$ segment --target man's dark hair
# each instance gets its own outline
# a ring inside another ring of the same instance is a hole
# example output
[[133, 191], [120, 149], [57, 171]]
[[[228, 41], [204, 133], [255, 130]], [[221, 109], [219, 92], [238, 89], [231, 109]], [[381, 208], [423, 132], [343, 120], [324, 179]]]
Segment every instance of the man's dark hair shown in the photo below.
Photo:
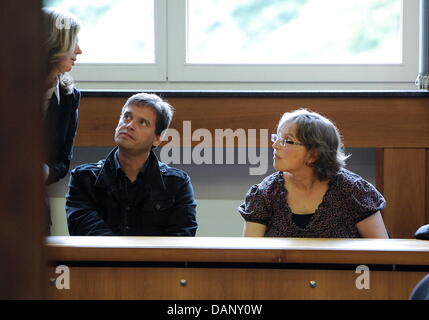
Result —
[[152, 108], [155, 112], [157, 117], [156, 122], [155, 135], [160, 136], [164, 130], [168, 129], [173, 117], [174, 110], [172, 106], [167, 102], [163, 100], [158, 96], [154, 94], [143, 93], [139, 93], [130, 97], [126, 102], [122, 110], [127, 106], [131, 105], [142, 106], [146, 106]]

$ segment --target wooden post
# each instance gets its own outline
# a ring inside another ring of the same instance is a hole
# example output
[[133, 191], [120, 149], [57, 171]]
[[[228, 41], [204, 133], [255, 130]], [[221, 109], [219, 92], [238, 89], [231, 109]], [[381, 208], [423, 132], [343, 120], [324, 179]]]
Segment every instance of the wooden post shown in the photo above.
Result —
[[3, 0], [1, 4], [0, 17], [0, 37], [3, 42], [0, 52], [0, 157], [1, 161], [0, 172], [0, 299], [44, 299], [43, 285], [45, 269], [44, 246], [44, 236], [46, 232], [46, 212], [44, 208], [44, 188], [42, 176], [42, 150], [41, 109], [43, 66], [41, 47], [41, 1], [26, 1], [24, 5], [21, 1]]
[[423, 148], [410, 149], [400, 148], [386, 148], [384, 152], [384, 183], [383, 193], [388, 203], [383, 215], [386, 225], [393, 238], [413, 238], [415, 232], [421, 225], [425, 224], [426, 218], [426, 194], [427, 172], [426, 150]]

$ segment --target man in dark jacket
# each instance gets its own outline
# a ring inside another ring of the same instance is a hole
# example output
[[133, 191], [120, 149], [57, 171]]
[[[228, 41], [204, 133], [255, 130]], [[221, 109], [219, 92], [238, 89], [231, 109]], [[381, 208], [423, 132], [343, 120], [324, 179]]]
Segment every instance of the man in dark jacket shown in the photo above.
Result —
[[156, 95], [141, 93], [129, 98], [123, 107], [115, 133], [115, 142], [117, 146], [110, 153], [106, 159], [93, 164], [86, 164], [76, 167], [71, 173], [68, 192], [66, 196], [66, 208], [69, 233], [73, 236], [101, 236], [110, 235], [139, 236], [194, 236], [197, 228], [196, 215], [196, 204], [189, 176], [184, 172], [159, 162], [152, 149], [160, 144], [162, 132], [169, 127], [173, 113], [172, 107]]

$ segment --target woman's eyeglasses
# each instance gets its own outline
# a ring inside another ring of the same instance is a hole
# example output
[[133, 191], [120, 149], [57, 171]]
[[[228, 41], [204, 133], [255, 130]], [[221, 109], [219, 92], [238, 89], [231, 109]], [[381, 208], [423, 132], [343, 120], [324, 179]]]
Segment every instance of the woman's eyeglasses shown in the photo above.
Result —
[[288, 138], [285, 139], [280, 137], [276, 134], [272, 134], [271, 137], [271, 141], [274, 143], [278, 141], [279, 141], [281, 146], [285, 147], [293, 145], [301, 145], [303, 146], [304, 144], [296, 142]]

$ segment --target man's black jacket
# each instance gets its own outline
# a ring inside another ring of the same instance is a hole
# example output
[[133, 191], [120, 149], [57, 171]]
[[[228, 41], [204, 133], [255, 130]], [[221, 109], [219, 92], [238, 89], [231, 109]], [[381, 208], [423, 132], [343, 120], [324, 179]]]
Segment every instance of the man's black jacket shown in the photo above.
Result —
[[192, 187], [189, 176], [184, 172], [178, 169], [172, 168], [158, 161], [155, 155], [152, 151], [148, 159], [149, 163], [145, 170], [143, 185], [138, 189], [135, 201], [131, 202], [123, 200], [121, 188], [115, 164], [116, 147], [110, 153], [106, 159], [93, 164], [86, 164], [76, 167], [71, 173], [68, 192], [66, 196], [66, 209], [69, 233], [73, 236], [103, 236], [107, 235], [152, 236], [194, 236], [197, 228], [196, 215], [196, 204]]

